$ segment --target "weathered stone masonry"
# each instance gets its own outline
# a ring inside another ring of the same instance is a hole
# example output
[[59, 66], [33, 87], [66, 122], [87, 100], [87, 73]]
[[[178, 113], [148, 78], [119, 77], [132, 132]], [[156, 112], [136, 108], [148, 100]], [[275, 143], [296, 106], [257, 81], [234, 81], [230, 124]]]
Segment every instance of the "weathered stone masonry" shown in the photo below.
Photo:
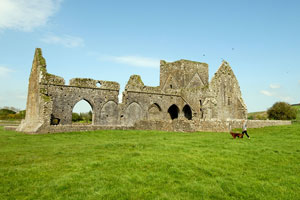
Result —
[[[28, 133], [46, 133], [68, 131], [78, 131], [104, 129], [150, 129], [172, 131], [227, 131], [230, 123], [233, 127], [239, 127], [242, 119], [247, 119], [247, 109], [242, 98], [238, 82], [229, 64], [224, 61], [209, 83], [208, 65], [204, 63], [182, 60], [171, 62], [160, 61], [160, 85], [156, 87], [145, 86], [139, 75], [131, 75], [123, 93], [122, 104], [118, 99], [120, 87], [119, 83], [115, 82], [89, 79], [85, 78], [75, 78], [70, 80], [67, 86], [63, 78], [47, 73], [45, 60], [42, 55], [41, 49], [37, 48], [35, 52], [33, 63], [29, 80], [26, 116], [17, 130]], [[85, 100], [92, 106], [93, 118], [92, 125], [79, 126], [72, 124], [72, 111], [77, 102]], [[275, 125], [265, 121], [264, 125]], [[284, 122], [278, 122], [278, 125], [287, 124]], [[252, 128], [256, 126], [253, 122]]]

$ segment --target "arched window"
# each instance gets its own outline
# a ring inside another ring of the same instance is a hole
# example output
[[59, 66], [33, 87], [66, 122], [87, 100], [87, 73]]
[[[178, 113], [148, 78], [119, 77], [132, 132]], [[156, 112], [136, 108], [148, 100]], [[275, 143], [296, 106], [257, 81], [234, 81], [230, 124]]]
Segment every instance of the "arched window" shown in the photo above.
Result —
[[84, 99], [80, 100], [82, 101], [77, 102], [73, 108], [72, 115], [72, 123], [79, 124], [88, 125], [92, 124], [93, 120], [93, 110], [89, 102]]
[[192, 118], [192, 112], [190, 106], [186, 104], [183, 108], [184, 116], [189, 120], [193, 119]]
[[174, 103], [173, 105], [169, 107], [168, 112], [169, 113], [172, 120], [178, 118], [179, 109]]

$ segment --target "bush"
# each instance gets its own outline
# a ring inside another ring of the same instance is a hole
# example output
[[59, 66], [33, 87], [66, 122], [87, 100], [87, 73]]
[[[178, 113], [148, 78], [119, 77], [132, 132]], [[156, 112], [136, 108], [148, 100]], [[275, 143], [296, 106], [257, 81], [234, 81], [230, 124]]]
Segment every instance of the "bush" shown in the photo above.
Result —
[[73, 122], [77, 122], [82, 120], [82, 117], [77, 113], [72, 113], [72, 120]]
[[0, 114], [1, 116], [11, 114], [16, 114], [16, 112], [12, 110], [6, 109], [0, 109]]
[[250, 116], [248, 116], [248, 120], [253, 120], [254, 118], [252, 115]]
[[92, 122], [92, 112], [90, 111], [86, 113], [79, 113], [81, 114], [76, 113], [72, 113], [72, 121], [75, 122], [83, 122], [88, 123]]
[[293, 108], [292, 106], [287, 103], [283, 102], [277, 102], [267, 111], [268, 117], [269, 119], [282, 120], [289, 120], [296, 119], [297, 113], [297, 109]]

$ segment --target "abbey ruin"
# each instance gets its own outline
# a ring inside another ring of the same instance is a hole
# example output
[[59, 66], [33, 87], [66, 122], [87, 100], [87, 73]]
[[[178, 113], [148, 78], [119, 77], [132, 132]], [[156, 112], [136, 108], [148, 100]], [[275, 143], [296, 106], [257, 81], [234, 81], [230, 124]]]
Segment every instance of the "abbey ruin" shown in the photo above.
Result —
[[[160, 84], [156, 87], [145, 86], [140, 76], [134, 74], [130, 77], [123, 93], [122, 103], [119, 103], [118, 97], [120, 90], [120, 85], [116, 82], [89, 79], [85, 78], [75, 78], [70, 80], [67, 86], [63, 78], [47, 73], [46, 62], [42, 55], [41, 49], [37, 48], [35, 53], [29, 81], [26, 111], [26, 117], [17, 130], [28, 133], [47, 133], [69, 131], [79, 131], [103, 129], [146, 129], [172, 131], [227, 131], [230, 123], [233, 127], [240, 127], [241, 120], [247, 118], [247, 108], [243, 100], [237, 79], [228, 63], [224, 61], [209, 83], [208, 64], [186, 60], [172, 62], [160, 61]], [[92, 125], [72, 125], [72, 112], [75, 104], [83, 99], [91, 105], [93, 118]], [[265, 124], [257, 121], [253, 127], [265, 126]]]

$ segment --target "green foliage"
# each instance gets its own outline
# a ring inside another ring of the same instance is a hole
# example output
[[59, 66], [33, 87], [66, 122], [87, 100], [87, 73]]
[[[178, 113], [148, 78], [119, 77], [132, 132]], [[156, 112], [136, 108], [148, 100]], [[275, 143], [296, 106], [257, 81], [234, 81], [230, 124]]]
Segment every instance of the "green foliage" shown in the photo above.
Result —
[[24, 119], [26, 115], [26, 110], [22, 110], [21, 112], [20, 110], [18, 114], [20, 115], [21, 119]]
[[5, 115], [12, 114], [16, 114], [16, 112], [8, 109], [0, 109], [0, 115]]
[[297, 115], [296, 120], [300, 120], [300, 105], [296, 105], [298, 106], [293, 106], [297, 111]]
[[18, 113], [12, 110], [8, 109], [0, 109], [0, 120], [4, 120], [19, 119], [24, 119], [25, 117], [25, 110], [23, 111], [19, 111]]
[[82, 120], [81, 116], [77, 113], [72, 113], [72, 120], [73, 122], [77, 122]]
[[76, 122], [91, 123], [92, 121], [92, 112], [90, 111], [87, 113], [79, 113], [81, 114], [76, 113], [72, 113], [72, 122]]
[[269, 119], [282, 120], [289, 120], [296, 119], [297, 115], [297, 109], [292, 107], [292, 106], [287, 103], [283, 102], [277, 102], [267, 111], [268, 117]]
[[251, 120], [264, 120], [268, 119], [268, 117], [267, 112], [255, 112], [251, 113], [248, 113], [248, 119]]
[[300, 125], [300, 105], [293, 105], [293, 106], [297, 111], [296, 119], [292, 121], [294, 122], [292, 123], [299, 123]]
[[37, 58], [39, 62], [40, 65], [44, 67], [46, 66], [46, 61], [44, 57], [42, 56], [42, 52], [41, 48], [36, 48]]
[[183, 133], [148, 131], [126, 131], [116, 130], [38, 135], [27, 135], [11, 131], [5, 131], [0, 126], [0, 199], [121, 199], [208, 199], [287, 199], [300, 199], [299, 187], [300, 183], [299, 167], [300, 155], [300, 124], [295, 124], [291, 126], [269, 127], [258, 129], [248, 129], [251, 139], [234, 139], [227, 133]]
[[255, 116], [251, 115], [249, 117], [248, 115], [248, 120], [253, 120], [255, 118], [253, 117]]

